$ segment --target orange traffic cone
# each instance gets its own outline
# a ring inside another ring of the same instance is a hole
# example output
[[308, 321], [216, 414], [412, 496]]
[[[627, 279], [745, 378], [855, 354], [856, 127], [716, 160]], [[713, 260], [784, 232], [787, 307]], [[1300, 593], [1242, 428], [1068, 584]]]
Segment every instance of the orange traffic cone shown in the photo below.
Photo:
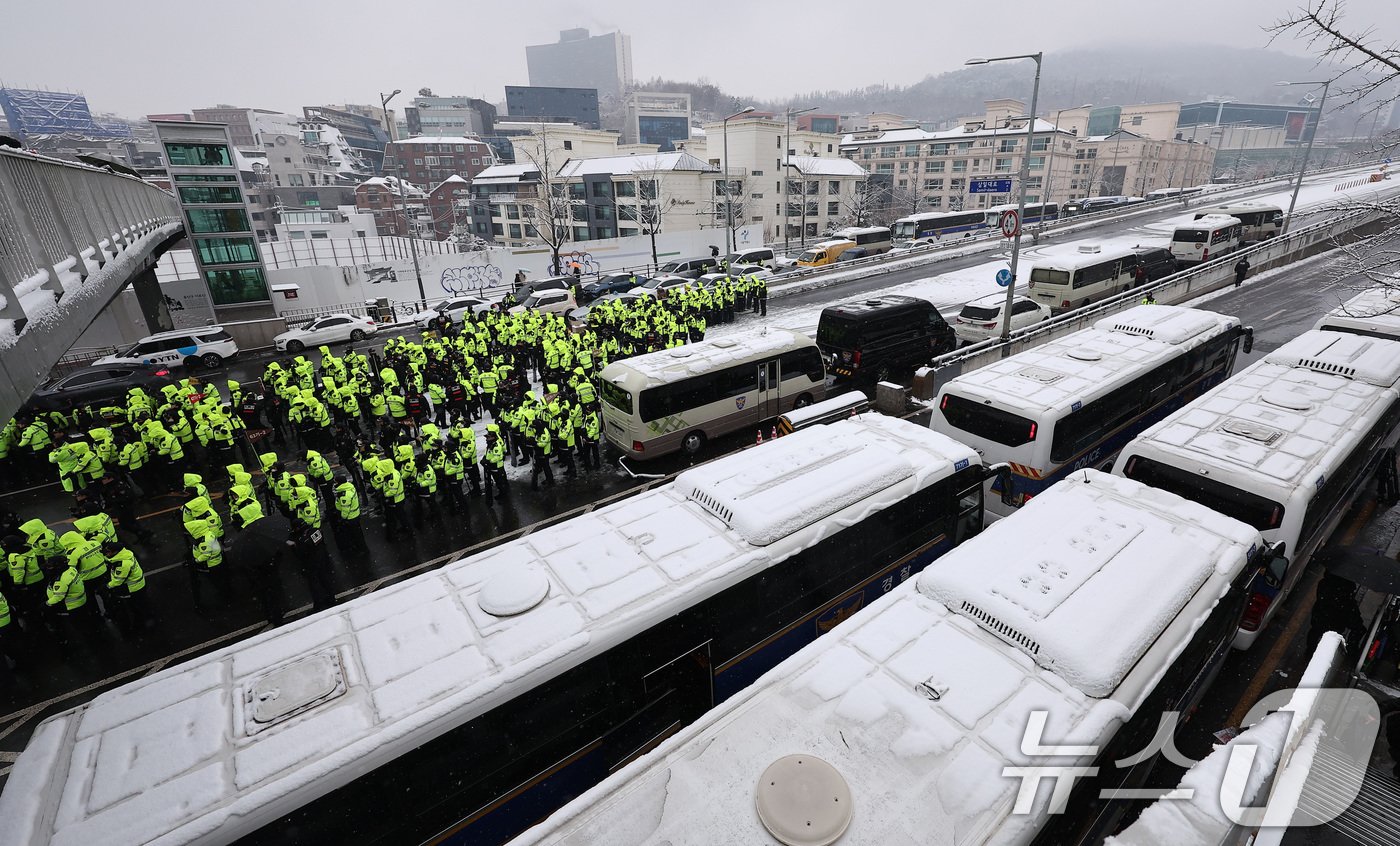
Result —
[[756, 445], [761, 445], [763, 442], [763, 436], [760, 428], [757, 433]]
[[770, 438], [775, 440], [778, 436], [778, 430], [775, 424], [772, 428]]

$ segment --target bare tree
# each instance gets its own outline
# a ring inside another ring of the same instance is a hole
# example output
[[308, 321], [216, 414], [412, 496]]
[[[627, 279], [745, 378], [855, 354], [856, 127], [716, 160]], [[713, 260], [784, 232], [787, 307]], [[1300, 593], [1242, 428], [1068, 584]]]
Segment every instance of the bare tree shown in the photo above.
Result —
[[855, 183], [841, 193], [838, 198], [840, 216], [831, 224], [832, 228], [855, 227], [869, 226], [888, 205], [887, 189], [880, 183], [868, 179], [859, 183]]
[[661, 230], [665, 214], [678, 204], [678, 200], [669, 195], [665, 178], [670, 171], [658, 167], [650, 168], [639, 168], [632, 173], [637, 179], [637, 206], [619, 205], [619, 218], [636, 220], [642, 232], [650, 237], [653, 268], [659, 266], [656, 237]]
[[540, 174], [535, 197], [519, 199], [524, 210], [525, 224], [539, 240], [550, 248], [554, 273], [561, 272], [560, 250], [562, 245], [569, 240], [572, 229], [572, 213], [574, 201], [570, 199], [568, 182], [558, 175], [559, 168], [567, 161], [562, 145], [550, 142], [548, 124], [541, 120], [536, 131], [537, 144], [523, 144], [515, 147], [516, 152], [528, 160]]

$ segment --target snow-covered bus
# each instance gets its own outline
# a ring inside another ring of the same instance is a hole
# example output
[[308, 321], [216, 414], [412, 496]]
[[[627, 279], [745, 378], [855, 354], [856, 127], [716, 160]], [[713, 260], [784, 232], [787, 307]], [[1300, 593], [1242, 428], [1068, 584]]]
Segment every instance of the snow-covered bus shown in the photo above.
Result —
[[[1124, 793], [1158, 787], [1160, 754], [1148, 754], [1164, 713], [1188, 713], [1208, 690], [1228, 649], [1252, 580], [1271, 554], [1250, 526], [1163, 491], [1086, 469], [1047, 491], [1015, 516], [997, 523], [861, 613], [837, 633], [792, 656], [749, 688], [518, 838], [511, 846], [596, 846], [754, 844], [1098, 844], [1135, 805]], [[1049, 807], [1070, 786], [1062, 813]]]
[[932, 429], [977, 449], [987, 463], [1007, 463], [1010, 472], [989, 483], [989, 511], [1006, 515], [1075, 470], [1089, 467], [1108, 471], [1118, 453], [1134, 436], [1229, 376], [1242, 338], [1247, 349], [1251, 334], [1236, 318], [1198, 309], [1158, 305], [1142, 305], [1097, 321], [1093, 326], [1047, 342], [952, 379], [941, 387], [931, 422]]
[[823, 358], [814, 340], [798, 331], [772, 327], [760, 333], [707, 340], [613, 362], [605, 367], [598, 378], [605, 437], [625, 455], [636, 458], [652, 458], [680, 450], [694, 455], [711, 439], [775, 418], [795, 408], [804, 407], [824, 399], [826, 384]]
[[[1059, 220], [1059, 206], [1055, 203], [1029, 203], [1025, 207], [1021, 220], [1021, 225], [1026, 225]], [[1002, 214], [1017, 211], [1017, 204], [1004, 204], [991, 207], [984, 210], [986, 216], [985, 227], [990, 228], [996, 228], [1000, 226]]]
[[1253, 243], [1277, 236], [1281, 232], [1283, 215], [1283, 210], [1277, 205], [1255, 202], [1242, 202], [1195, 210], [1194, 215], [1195, 220], [1210, 215], [1221, 215], [1234, 217], [1240, 220], [1242, 225], [1242, 238], [1245, 243]]
[[1078, 246], [1076, 252], [1048, 255], [1032, 264], [1028, 287], [1030, 296], [1050, 307], [1053, 315], [1080, 308], [1130, 289], [1134, 286], [1138, 261], [1135, 247], [1108, 247], [1087, 244]]
[[45, 719], [15, 763], [0, 801], [2, 846], [192, 844], [495, 844], [509, 838], [649, 749], [886, 593], [981, 528], [982, 465], [974, 451], [906, 420], [871, 416], [803, 429], [757, 449], [695, 467], [671, 482], [100, 694], [90, 702]]
[[1242, 246], [1242, 224], [1238, 218], [1224, 215], [1208, 215], [1197, 217], [1192, 223], [1175, 227], [1169, 249], [1179, 265], [1202, 263], [1226, 255]]
[[920, 239], [936, 239], [948, 236], [965, 237], [987, 228], [985, 210], [980, 210], [969, 211], [935, 212], [920, 213], [895, 220], [892, 228], [894, 241], [899, 244]]
[[1317, 321], [1313, 328], [1400, 341], [1400, 289], [1386, 285], [1366, 290], [1333, 309]]
[[1261, 531], [1266, 540], [1282, 544], [1289, 566], [1257, 584], [1235, 643], [1239, 649], [1250, 647], [1298, 581], [1313, 553], [1324, 543], [1371, 478], [1380, 461], [1395, 447], [1400, 423], [1400, 342], [1313, 330], [1284, 345], [1146, 431], [1121, 450], [1113, 472], [1180, 495], [1239, 518]]

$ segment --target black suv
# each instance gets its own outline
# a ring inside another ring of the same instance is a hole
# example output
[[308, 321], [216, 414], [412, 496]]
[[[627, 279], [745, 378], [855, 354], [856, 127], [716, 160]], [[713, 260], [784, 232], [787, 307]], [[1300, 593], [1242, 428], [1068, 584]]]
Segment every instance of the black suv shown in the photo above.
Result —
[[869, 389], [877, 382], [906, 375], [915, 368], [928, 363], [934, 357], [956, 348], [955, 333], [931, 302], [914, 297], [887, 295], [879, 298], [835, 305], [822, 310], [817, 333], [817, 344], [828, 360], [828, 373], [837, 385], [845, 383]]
[[131, 388], [141, 387], [153, 394], [166, 384], [174, 384], [166, 367], [146, 364], [105, 364], [86, 367], [59, 377], [49, 379], [35, 390], [24, 407], [30, 411], [66, 411], [76, 406], [112, 400], [121, 400]]
[[1138, 265], [1146, 271], [1144, 282], [1153, 282], [1177, 272], [1178, 268], [1177, 261], [1168, 248], [1162, 247], [1135, 247], [1134, 252], [1137, 257]]

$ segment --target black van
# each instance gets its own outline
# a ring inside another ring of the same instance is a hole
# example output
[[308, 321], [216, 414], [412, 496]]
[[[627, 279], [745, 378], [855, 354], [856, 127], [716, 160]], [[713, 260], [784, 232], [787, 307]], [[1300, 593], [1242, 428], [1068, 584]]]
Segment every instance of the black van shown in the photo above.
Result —
[[1146, 270], [1145, 282], [1157, 281], [1178, 271], [1178, 263], [1168, 248], [1162, 247], [1135, 247], [1133, 251], [1137, 257], [1138, 265]]
[[955, 333], [931, 302], [914, 297], [886, 295], [878, 298], [836, 305], [824, 309], [820, 317], [816, 340], [828, 363], [828, 376], [838, 385], [848, 383], [871, 389], [876, 382], [907, 374], [914, 368], [928, 363], [933, 357], [955, 349]]

